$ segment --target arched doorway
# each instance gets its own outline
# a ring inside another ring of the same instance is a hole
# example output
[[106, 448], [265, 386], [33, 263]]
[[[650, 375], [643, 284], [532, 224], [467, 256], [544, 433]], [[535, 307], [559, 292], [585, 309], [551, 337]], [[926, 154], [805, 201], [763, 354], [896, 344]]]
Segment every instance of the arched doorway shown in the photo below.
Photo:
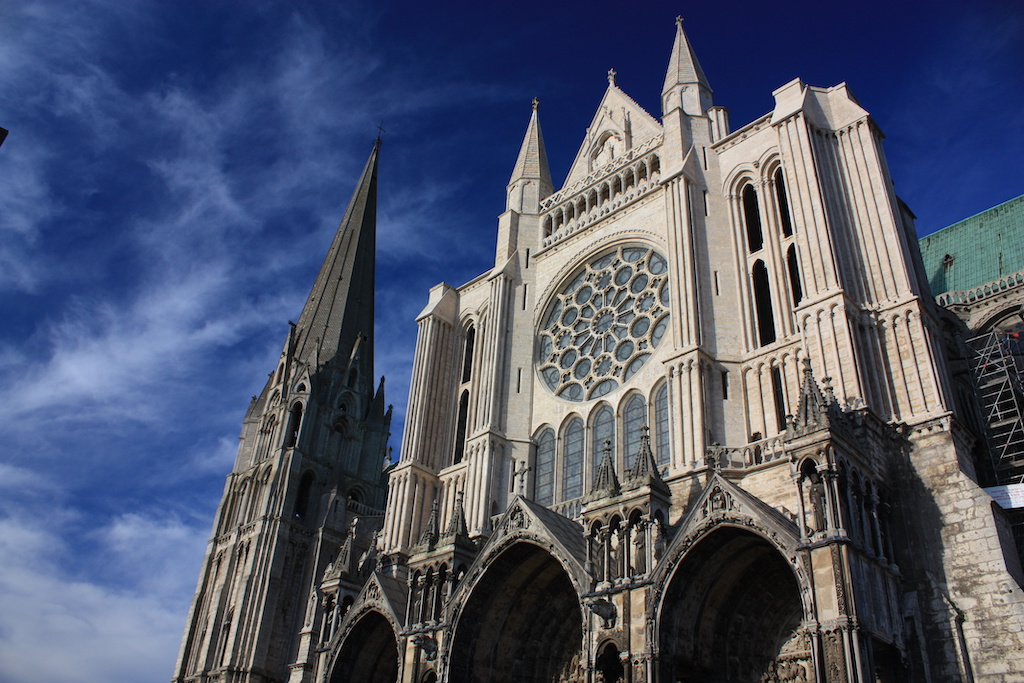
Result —
[[556, 559], [536, 545], [520, 542], [508, 548], [496, 558], [473, 589], [458, 619], [450, 655], [450, 683], [550, 683], [566, 680], [580, 669], [582, 633], [582, 613], [576, 592], [566, 572]]
[[799, 635], [803, 614], [799, 588], [793, 570], [775, 547], [756, 534], [733, 527], [722, 527], [698, 542], [686, 555], [671, 578], [661, 606], [661, 626], [662, 680], [684, 683], [699, 681], [706, 683], [758, 683], [763, 680], [778, 680], [780, 672], [784, 680], [800, 680], [798, 669], [803, 669], [805, 680], [813, 680], [809, 646]]
[[331, 683], [349, 683], [353, 681], [368, 683], [395, 683], [398, 679], [398, 650], [394, 631], [386, 618], [378, 612], [372, 611], [361, 617], [346, 638], [342, 645], [330, 679]]
[[600, 673], [602, 683], [622, 683], [625, 679], [625, 671], [619, 650], [614, 643], [607, 643], [605, 646], [599, 649], [599, 654], [596, 660], [595, 665], [596, 671]]

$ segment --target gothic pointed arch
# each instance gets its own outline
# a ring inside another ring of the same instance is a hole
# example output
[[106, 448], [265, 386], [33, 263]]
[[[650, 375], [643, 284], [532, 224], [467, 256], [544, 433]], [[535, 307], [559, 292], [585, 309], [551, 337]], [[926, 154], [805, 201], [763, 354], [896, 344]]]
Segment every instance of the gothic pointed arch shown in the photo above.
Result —
[[450, 664], [447, 680], [452, 683], [534, 681], [568, 680], [583, 672], [584, 655], [581, 649], [583, 630], [583, 611], [578, 591], [564, 565], [551, 551], [532, 540], [512, 535], [490, 555], [478, 575], [471, 569], [465, 584], [466, 588], [457, 604], [462, 605], [453, 617], [454, 629], [446, 659]]
[[328, 646], [325, 670], [327, 683], [345, 683], [356, 680], [377, 683], [391, 683], [400, 680], [402, 661], [399, 653], [402, 648], [398, 635], [403, 629], [403, 619], [399, 616], [405, 614], [408, 598], [403, 582], [393, 577], [374, 572], [342, 618]]
[[807, 680], [813, 680], [812, 652], [805, 625], [811, 613], [809, 580], [796, 555], [799, 537], [795, 523], [770, 506], [717, 474], [711, 477], [667, 549], [653, 577], [654, 592], [648, 606], [648, 619], [654, 626], [661, 656], [660, 673], [662, 680], [723, 682], [771, 680], [780, 668], [797, 676], [801, 668]]
[[353, 622], [353, 626], [342, 643], [328, 679], [329, 683], [345, 683], [356, 680], [364, 681], [368, 683], [396, 683], [399, 679], [400, 660], [397, 637], [391, 624], [385, 616], [376, 610], [368, 610]]

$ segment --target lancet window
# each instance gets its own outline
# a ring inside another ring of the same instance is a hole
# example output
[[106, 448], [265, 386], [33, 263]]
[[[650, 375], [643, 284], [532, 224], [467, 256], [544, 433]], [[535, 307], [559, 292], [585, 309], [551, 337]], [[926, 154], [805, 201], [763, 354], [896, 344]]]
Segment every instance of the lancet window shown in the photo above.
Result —
[[583, 496], [583, 475], [584, 431], [582, 419], [574, 418], [566, 428], [563, 439], [562, 496], [563, 501], [571, 500]]
[[752, 184], [746, 184], [743, 189], [741, 195], [744, 220], [749, 251], [753, 253], [763, 248], [764, 240], [757, 194]]
[[776, 332], [768, 271], [763, 261], [757, 259], [753, 266], [751, 274], [757, 323], [758, 340], [761, 347], [776, 341]]
[[803, 292], [800, 277], [800, 270], [795, 245], [790, 245], [787, 251], [786, 261], [790, 287], [794, 306], [797, 305], [803, 300]]
[[453, 463], [459, 463], [463, 460], [468, 426], [469, 390], [462, 390], [460, 398], [457, 420], [456, 431], [456, 439], [453, 457]]
[[464, 383], [470, 381], [472, 374], [472, 370], [475, 340], [475, 327], [471, 324], [466, 331], [462, 375], [461, 381]]
[[303, 407], [301, 402], [296, 402], [293, 406], [290, 412], [288, 426], [285, 443], [285, 447], [290, 448], [296, 446], [298, 439], [298, 434], [302, 419]]
[[596, 475], [603, 457], [606, 441], [611, 446], [614, 458], [615, 430], [615, 418], [611, 406], [604, 405], [597, 410], [593, 420], [592, 435], [592, 472]]
[[538, 440], [536, 463], [535, 493], [534, 498], [541, 505], [549, 506], [553, 504], [555, 460], [555, 440], [554, 431], [549, 428], [543, 431]]
[[783, 169], [779, 167], [774, 174], [774, 182], [781, 232], [784, 237], [788, 237], [793, 235], [793, 227], [786, 190]]
[[667, 385], [663, 384], [655, 393], [654, 402], [654, 448], [657, 465], [668, 465], [671, 459], [670, 446], [671, 442], [669, 430], [669, 406]]
[[632, 468], [637, 454], [639, 454], [642, 431], [646, 421], [646, 410], [643, 397], [639, 395], [634, 395], [628, 400], [624, 413], [624, 472]]

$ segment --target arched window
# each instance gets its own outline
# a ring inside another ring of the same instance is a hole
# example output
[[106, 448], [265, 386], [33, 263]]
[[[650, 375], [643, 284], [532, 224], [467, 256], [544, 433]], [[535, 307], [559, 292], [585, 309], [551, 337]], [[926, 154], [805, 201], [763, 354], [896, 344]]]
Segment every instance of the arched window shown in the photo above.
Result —
[[798, 304], [802, 301], [803, 295], [800, 279], [800, 271], [794, 244], [788, 248], [786, 257], [791, 291], [794, 305]]
[[307, 471], [303, 476], [300, 482], [295, 502], [294, 513], [296, 517], [305, 518], [309, 510], [309, 506], [312, 488], [315, 478], [312, 472]]
[[553, 504], [553, 494], [555, 454], [555, 438], [553, 430], [549, 428], [543, 431], [538, 440], [536, 460], [536, 475], [534, 489], [534, 500], [541, 505], [549, 506]]
[[472, 373], [472, 368], [475, 340], [475, 327], [470, 325], [466, 331], [464, 356], [461, 382], [467, 382], [471, 379]]
[[285, 447], [290, 448], [295, 447], [297, 443], [299, 430], [301, 424], [303, 409], [301, 402], [296, 402], [290, 412], [287, 434], [286, 433]]
[[793, 233], [793, 229], [786, 190], [783, 171], [780, 167], [774, 174], [774, 182], [780, 223], [783, 236], [790, 237]]
[[786, 417], [787, 413], [782, 374], [779, 366], [775, 366], [771, 368], [771, 373], [777, 428], [780, 432], [786, 429]]
[[641, 395], [635, 395], [629, 399], [626, 405], [624, 417], [624, 468], [626, 472], [632, 468], [637, 454], [639, 454], [642, 429], [645, 424], [645, 404]]
[[759, 343], [763, 346], [775, 341], [776, 335], [768, 273], [763, 261], [757, 259], [752, 269], [752, 276]]
[[461, 395], [459, 405], [456, 432], [456, 438], [455, 449], [453, 455], [453, 465], [463, 461], [467, 432], [469, 393], [466, 389]]
[[747, 183], [742, 192], [742, 200], [744, 217], [749, 251], [754, 252], [759, 251], [763, 246], [763, 237], [757, 195], [753, 185]]
[[584, 430], [583, 421], [575, 417], [569, 424], [565, 431], [563, 439], [562, 496], [562, 501], [571, 500], [583, 495], [583, 472]]
[[670, 461], [669, 406], [667, 385], [662, 385], [655, 395], [654, 402], [655, 446], [655, 457], [658, 465], [667, 465]]
[[273, 441], [276, 435], [276, 417], [270, 414], [266, 419], [260, 433], [257, 445], [256, 462], [264, 460], [269, 454], [271, 450]]
[[614, 414], [610, 406], [605, 405], [596, 412], [593, 423], [592, 432], [592, 452], [593, 472], [595, 478], [603, 456], [606, 440], [611, 445], [614, 464], [615, 423]]

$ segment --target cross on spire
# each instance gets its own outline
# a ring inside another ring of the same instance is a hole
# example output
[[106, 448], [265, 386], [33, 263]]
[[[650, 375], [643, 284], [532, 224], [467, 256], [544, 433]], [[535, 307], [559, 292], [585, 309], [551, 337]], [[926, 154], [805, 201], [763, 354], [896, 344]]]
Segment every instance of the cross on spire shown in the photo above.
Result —
[[532, 107], [533, 111], [537, 111], [539, 109], [539, 105], [540, 101], [538, 97], [534, 97], [532, 101]]

